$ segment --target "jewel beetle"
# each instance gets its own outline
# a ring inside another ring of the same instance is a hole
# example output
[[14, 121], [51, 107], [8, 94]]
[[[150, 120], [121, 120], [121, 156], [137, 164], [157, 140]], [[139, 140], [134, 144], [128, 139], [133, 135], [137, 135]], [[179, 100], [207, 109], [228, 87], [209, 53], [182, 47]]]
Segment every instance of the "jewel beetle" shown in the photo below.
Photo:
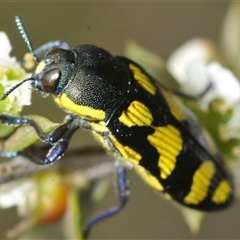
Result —
[[104, 49], [91, 45], [82, 45], [72, 48], [67, 43], [61, 42], [52, 42], [43, 46], [44, 51], [48, 50], [43, 59], [40, 63], [37, 57], [38, 53], [33, 49], [27, 34], [19, 17], [16, 17], [16, 23], [24, 39], [38, 64], [33, 75], [8, 91], [1, 99], [2, 101], [15, 89], [26, 81], [31, 81], [32, 89], [46, 95], [52, 95], [56, 104], [66, 111], [67, 115], [62, 124], [46, 137], [33, 119], [25, 117], [17, 117], [1, 114], [0, 119], [1, 124], [17, 125], [28, 124], [33, 127], [41, 140], [52, 145], [45, 158], [41, 160], [26, 153], [18, 152], [11, 153], [2, 151], [1, 155], [8, 157], [24, 154], [29, 160], [39, 164], [50, 164], [59, 159], [65, 152], [74, 132], [80, 128], [90, 130], [94, 136], [118, 162], [117, 178], [119, 193], [120, 205], [101, 214], [89, 221], [86, 232], [96, 223], [101, 220], [117, 213], [125, 206], [129, 195], [128, 183], [125, 171], [125, 163], [130, 163], [142, 178], [153, 188], [181, 204], [187, 207], [204, 211], [213, 211], [225, 208], [232, 203], [234, 195], [234, 187], [232, 178], [216, 145], [209, 135], [200, 125], [193, 115], [179, 100], [175, 94], [167, 89], [154, 79], [141, 66], [127, 58], [118, 56], [114, 57]]

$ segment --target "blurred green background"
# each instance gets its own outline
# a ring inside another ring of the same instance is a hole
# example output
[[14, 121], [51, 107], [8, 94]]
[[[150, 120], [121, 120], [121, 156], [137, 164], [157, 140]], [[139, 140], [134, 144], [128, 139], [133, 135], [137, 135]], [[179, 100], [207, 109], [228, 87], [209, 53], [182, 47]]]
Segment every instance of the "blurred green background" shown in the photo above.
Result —
[[[196, 37], [205, 37], [218, 41], [223, 18], [230, 2], [201, 2], [197, 1], [175, 2], [96, 2], [69, 1], [65, 2], [50, 1], [42, 2], [9, 2], [0, 2], [0, 29], [8, 34], [13, 48], [12, 55], [21, 58], [27, 49], [17, 30], [14, 21], [14, 15], [20, 15], [35, 47], [52, 40], [60, 39], [68, 42], [73, 46], [86, 43], [101, 46], [115, 55], [123, 55], [125, 43], [128, 39], [133, 39], [143, 46], [161, 56], [166, 60], [172, 51], [191, 38]], [[189, 239], [239, 239], [240, 233], [239, 223], [240, 217], [240, 204], [236, 204], [228, 210], [212, 214], [208, 214], [204, 222], [200, 233], [195, 236], [191, 234], [180, 213], [171, 203], [165, 200], [146, 185], [133, 171], [129, 171], [131, 183], [131, 195], [130, 200], [125, 210], [117, 216], [101, 223], [94, 228], [90, 238], [95, 239], [174, 239], [178, 238]], [[64, 116], [62, 110], [55, 107], [51, 98], [45, 99], [35, 95], [32, 107], [26, 108], [26, 112], [37, 113], [56, 121], [61, 121]], [[89, 133], [79, 131], [72, 141], [72, 147], [80, 147], [96, 144]], [[5, 229], [12, 226], [16, 219], [6, 211], [0, 211], [0, 238]], [[117, 201], [113, 190], [99, 208], [103, 209], [111, 206]]]

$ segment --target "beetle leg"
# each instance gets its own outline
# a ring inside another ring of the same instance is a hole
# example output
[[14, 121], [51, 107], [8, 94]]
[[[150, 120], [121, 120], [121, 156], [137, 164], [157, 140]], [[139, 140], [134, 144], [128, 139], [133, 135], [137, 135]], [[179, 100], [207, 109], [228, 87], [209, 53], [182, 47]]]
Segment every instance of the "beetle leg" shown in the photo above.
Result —
[[115, 215], [121, 211], [125, 206], [129, 198], [130, 193], [129, 186], [129, 181], [127, 178], [126, 170], [122, 163], [119, 163], [117, 167], [117, 184], [119, 195], [119, 200], [120, 204], [118, 206], [111, 208], [106, 211], [103, 212], [89, 220], [84, 230], [84, 237], [87, 237], [92, 227], [100, 221], [101, 221]]
[[18, 154], [27, 158], [31, 161], [35, 163], [43, 165], [52, 163], [59, 159], [63, 155], [67, 148], [69, 144], [71, 138], [75, 131], [80, 127], [79, 122], [79, 118], [74, 115], [69, 115], [65, 118], [63, 123], [51, 132], [49, 135], [45, 136], [35, 120], [25, 117], [15, 117], [7, 115], [0, 115], [0, 122], [4, 124], [21, 126], [20, 125], [28, 124], [32, 126], [36, 132], [38, 136], [42, 141], [53, 145], [48, 152], [44, 160], [41, 160], [25, 152], [19, 151], [21, 152], [10, 152], [0, 151], [0, 155], [6, 157], [11, 158], [16, 157]]
[[213, 87], [213, 83], [211, 82], [207, 85], [206, 89], [205, 89], [201, 92], [195, 95], [189, 95], [177, 90], [172, 91], [174, 94], [180, 97], [182, 97], [186, 99], [193, 100], [197, 100], [201, 98]]

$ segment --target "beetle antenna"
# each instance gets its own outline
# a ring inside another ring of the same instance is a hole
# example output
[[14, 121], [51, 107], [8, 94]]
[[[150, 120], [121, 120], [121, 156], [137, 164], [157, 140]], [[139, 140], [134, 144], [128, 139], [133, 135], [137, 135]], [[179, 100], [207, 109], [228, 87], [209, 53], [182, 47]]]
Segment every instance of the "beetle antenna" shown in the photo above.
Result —
[[21, 85], [27, 81], [33, 81], [33, 79], [32, 78], [28, 78], [24, 80], [14, 86], [10, 89], [0, 98], [0, 102], [6, 99], [11, 92], [12, 92]]
[[20, 17], [19, 16], [15, 16], [15, 21], [18, 29], [23, 39], [27, 45], [28, 48], [33, 56], [34, 59], [36, 63], [39, 63], [39, 60], [34, 52], [32, 45], [32, 44], [26, 30], [25, 29], [22, 21]]

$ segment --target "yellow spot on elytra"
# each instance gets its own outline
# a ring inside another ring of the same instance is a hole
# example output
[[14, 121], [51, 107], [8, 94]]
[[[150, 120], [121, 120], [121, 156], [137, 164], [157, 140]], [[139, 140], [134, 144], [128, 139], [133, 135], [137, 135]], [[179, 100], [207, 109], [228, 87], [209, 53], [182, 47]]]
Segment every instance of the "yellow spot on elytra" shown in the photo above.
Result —
[[137, 101], [133, 101], [129, 106], [127, 110], [123, 111], [123, 112], [119, 118], [119, 121], [123, 124], [129, 127], [136, 126], [147, 126], [151, 127], [155, 130], [154, 134], [148, 136], [147, 138], [151, 145], [157, 150], [160, 155], [158, 167], [159, 166], [161, 170], [161, 178], [166, 179], [171, 173], [175, 167], [177, 159], [176, 159], [182, 149], [182, 145], [183, 141], [180, 133], [178, 129], [173, 126], [169, 125], [162, 127], [156, 127], [152, 126], [153, 117], [150, 110], [142, 103]]
[[150, 126], [153, 120], [153, 119], [152, 115], [150, 111], [145, 105], [138, 101], [133, 101], [129, 106], [127, 110], [123, 111], [122, 115], [119, 117], [119, 121], [123, 124], [129, 127], [134, 126]]
[[215, 166], [213, 162], [209, 160], [204, 162], [203, 162], [194, 174], [190, 191], [184, 199], [184, 202], [187, 204], [192, 204], [196, 205], [203, 201], [206, 198], [211, 181], [211, 180], [215, 173]]
[[93, 119], [96, 120], [102, 120], [106, 117], [106, 113], [102, 110], [100, 109], [95, 109], [91, 107], [82, 105], [79, 105], [75, 103], [67, 97], [68, 96], [64, 93], [59, 97], [57, 97], [54, 99], [57, 104], [67, 110], [77, 114], [80, 116]]
[[222, 180], [219, 184], [214, 193], [213, 192], [212, 201], [215, 202], [217, 204], [221, 204], [225, 202], [226, 202], [230, 195], [232, 191], [231, 185], [230, 184], [228, 180]]
[[42, 71], [46, 65], [47, 64], [43, 61], [41, 61], [38, 65], [35, 71], [36, 74], [39, 74], [41, 71], [42, 73]]
[[123, 157], [124, 158], [135, 164], [139, 164], [139, 162], [141, 159], [141, 155], [129, 147], [127, 146], [122, 145], [115, 137], [111, 136], [111, 138], [114, 144]]
[[140, 68], [139, 68], [133, 64], [130, 64], [129, 66], [132, 71], [133, 71], [134, 79], [147, 91], [151, 94], [153, 95], [156, 94], [156, 89], [155, 87], [151, 82], [148, 76], [143, 73]]
[[184, 107], [181, 103], [175, 96], [176, 95], [172, 94], [173, 93], [165, 89], [161, 88], [161, 92], [166, 100], [172, 114], [178, 121], [182, 121], [187, 119], [186, 118], [184, 111], [183, 112]]
[[146, 183], [155, 189], [159, 191], [163, 191], [164, 189], [164, 188], [155, 176], [152, 175], [141, 166], [134, 166], [134, 170], [139, 174]]
[[155, 147], [160, 155], [158, 167], [159, 166], [161, 170], [161, 178], [165, 179], [171, 174], [175, 167], [177, 161], [177, 157], [181, 151], [182, 149], [183, 140], [182, 140], [180, 132], [173, 126], [169, 124], [169, 125], [162, 127], [156, 127], [155, 130], [154, 134], [148, 136], [147, 138], [150, 143]]

